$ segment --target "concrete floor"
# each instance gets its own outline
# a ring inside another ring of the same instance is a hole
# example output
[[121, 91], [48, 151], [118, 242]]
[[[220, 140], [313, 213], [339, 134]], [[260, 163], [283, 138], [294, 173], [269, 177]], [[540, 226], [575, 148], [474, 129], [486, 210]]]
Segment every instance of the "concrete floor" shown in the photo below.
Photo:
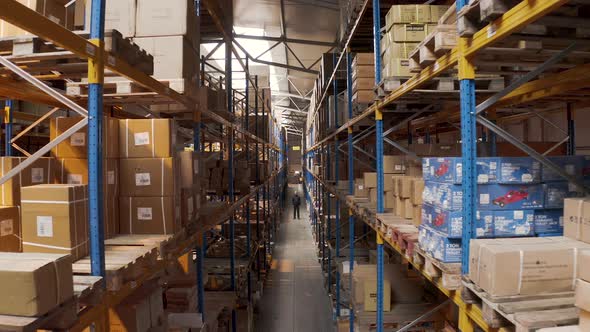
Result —
[[[262, 299], [259, 305], [259, 312], [256, 324], [256, 331], [263, 332], [285, 332], [289, 331], [298, 332], [329, 332], [334, 331], [329, 299], [323, 286], [324, 282], [318, 261], [310, 223], [301, 185], [289, 185], [287, 199], [289, 204], [281, 225], [273, 253], [274, 255], [270, 274], [265, 286]], [[300, 208], [301, 220], [293, 220], [293, 210], [290, 202], [295, 190], [299, 193], [302, 203]]]

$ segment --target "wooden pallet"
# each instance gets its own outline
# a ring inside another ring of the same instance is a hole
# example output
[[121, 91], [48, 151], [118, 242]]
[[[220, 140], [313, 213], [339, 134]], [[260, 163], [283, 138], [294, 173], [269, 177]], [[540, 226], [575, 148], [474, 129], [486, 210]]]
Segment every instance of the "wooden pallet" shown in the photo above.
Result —
[[105, 246], [109, 247], [112, 246], [121, 246], [157, 248], [158, 252], [158, 259], [166, 259], [170, 250], [175, 247], [174, 243], [177, 243], [182, 236], [184, 232], [179, 232], [179, 235], [145, 235], [141, 234], [133, 235], [116, 235], [115, 237], [105, 240]]
[[[433, 94], [436, 99], [443, 94], [448, 94], [455, 95], [459, 93], [460, 89], [458, 77], [453, 76], [434, 77], [431, 81], [424, 84], [419, 89], [415, 89], [413, 92], [409, 93], [407, 97], [410, 98], [418, 92], [423, 98], [424, 94]], [[483, 76], [475, 78], [476, 88], [476, 92], [485, 93], [492, 93], [497, 92], [503, 89], [505, 85], [504, 78], [497, 76]], [[410, 77], [387, 77], [382, 80], [378, 86], [378, 90], [382, 91], [383, 96], [387, 95], [402, 86]]]
[[46, 330], [62, 330], [71, 327], [77, 321], [78, 305], [77, 297], [75, 296], [56, 307], [44, 315], [37, 317], [14, 316], [6, 315], [0, 315], [0, 331], [31, 332], [41, 329]]
[[524, 332], [535, 331], [541, 328], [571, 325], [578, 323], [578, 311], [574, 305], [574, 292], [568, 292], [548, 294], [527, 295], [496, 297], [488, 294], [469, 281], [462, 281], [463, 287], [461, 293], [463, 299], [466, 303], [480, 306], [482, 311], [482, 315], [487, 324], [494, 328], [507, 327], [515, 326], [515, 332]]
[[[118, 246], [105, 246], [105, 253], [106, 281], [106, 286], [109, 291], [118, 291], [124, 285], [131, 282], [134, 282], [147, 271], [155, 267], [157, 263], [158, 251], [156, 247]], [[73, 273], [80, 275], [90, 275], [91, 271], [90, 262], [90, 257], [86, 257], [73, 263]]]
[[452, 24], [448, 25], [437, 25], [433, 31], [416, 47], [416, 49], [409, 54], [410, 64], [410, 72], [419, 72], [427, 66], [433, 63], [441, 56], [456, 47], [458, 39], [456, 25]]
[[413, 252], [414, 254], [413, 258], [414, 263], [422, 267], [425, 274], [435, 280], [440, 280], [443, 287], [449, 290], [457, 290], [461, 288], [461, 263], [444, 263], [434, 258], [424, 251], [419, 247], [415, 247]]
[[463, 7], [458, 14], [458, 34], [462, 37], [472, 37], [484, 23], [490, 22], [501, 16], [521, 1], [518, 0], [470, 0], [468, 5]]
[[102, 298], [103, 294], [103, 289], [102, 285], [103, 281], [102, 277], [82, 275], [74, 275], [73, 278], [74, 291], [74, 295], [78, 298], [78, 302], [81, 307], [84, 306], [95, 305], [99, 303]]
[[[137, 94], [153, 93], [152, 91], [133, 81], [122, 79], [124, 78], [114, 78], [112, 79], [106, 78], [104, 84], [104, 95], [116, 95], [127, 96]], [[190, 92], [190, 83], [188, 79], [179, 78], [177, 79], [158, 80], [161, 83], [170, 89], [182, 94]], [[67, 83], [66, 94], [73, 97], [87, 97], [88, 93], [88, 81], [82, 81], [80, 82], [71, 82]]]

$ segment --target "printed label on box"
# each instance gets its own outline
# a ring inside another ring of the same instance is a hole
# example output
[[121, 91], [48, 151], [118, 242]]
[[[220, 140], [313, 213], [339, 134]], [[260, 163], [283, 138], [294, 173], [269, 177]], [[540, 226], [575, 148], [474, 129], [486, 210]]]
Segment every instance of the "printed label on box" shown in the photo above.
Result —
[[67, 181], [68, 184], [83, 184], [83, 178], [82, 174], [68, 174]]
[[359, 185], [358, 188], [359, 190], [363, 190], [364, 188], [364, 186], [363, 185]]
[[479, 174], [477, 180], [478, 183], [488, 183], [489, 181], [489, 176], [486, 174]]
[[8, 219], [0, 221], [0, 237], [7, 236], [14, 234], [14, 224], [13, 219]]
[[134, 136], [134, 140], [135, 146], [148, 145], [150, 144], [149, 132], [143, 132], [141, 133], [135, 133]]
[[86, 134], [82, 132], [76, 132], [78, 133], [74, 133], [70, 138], [70, 145], [73, 146], [85, 146], [86, 144]]
[[108, 171], [107, 174], [107, 184], [112, 185], [116, 184], [115, 183], [115, 171]]
[[138, 208], [137, 209], [137, 216], [138, 220], [151, 220], [153, 219], [152, 208], [140, 207]]
[[53, 221], [52, 216], [37, 216], [37, 236], [40, 237], [53, 237]]
[[150, 173], [137, 173], [135, 174], [136, 180], [136, 186], [147, 186], [151, 185], [151, 182]]
[[43, 168], [32, 168], [31, 171], [31, 182], [34, 183], [43, 183], [44, 181], [44, 172]]
[[515, 212], [514, 210], [514, 219], [516, 220], [520, 220], [524, 218], [524, 211], [520, 211], [516, 210]]
[[490, 195], [488, 194], [480, 194], [480, 204], [482, 205], [486, 204], [490, 204]]

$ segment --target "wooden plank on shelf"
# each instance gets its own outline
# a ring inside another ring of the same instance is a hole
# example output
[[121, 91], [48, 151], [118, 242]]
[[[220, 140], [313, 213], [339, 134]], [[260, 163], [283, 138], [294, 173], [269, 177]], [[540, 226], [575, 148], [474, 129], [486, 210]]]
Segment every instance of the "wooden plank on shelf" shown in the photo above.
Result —
[[14, 316], [8, 315], [0, 315], [0, 331], [31, 332], [41, 329], [48, 330], [57, 330], [66, 329], [73, 325], [77, 321], [78, 304], [77, 297], [72, 297], [72, 298], [56, 307], [44, 315], [37, 317]]

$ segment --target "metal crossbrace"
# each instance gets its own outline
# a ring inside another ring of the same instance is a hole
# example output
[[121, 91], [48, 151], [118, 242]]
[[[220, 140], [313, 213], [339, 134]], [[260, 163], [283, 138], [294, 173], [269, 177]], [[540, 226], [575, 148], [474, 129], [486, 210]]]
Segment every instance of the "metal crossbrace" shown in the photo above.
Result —
[[509, 94], [516, 89], [536, 77], [542, 73], [550, 67], [562, 60], [566, 57], [577, 48], [577, 44], [574, 42], [569, 46], [561, 52], [556, 54], [549, 59], [538, 67], [532, 71], [521, 77], [502, 90], [486, 100], [477, 106], [475, 110], [476, 116], [488, 109], [502, 98]]
[[404, 332], [408, 331], [415, 325], [421, 321], [431, 316], [438, 311], [442, 309], [451, 303], [451, 299], [448, 299], [443, 302], [434, 308], [422, 315], [398, 330], [396, 331], [399, 332]]
[[[353, 242], [355, 244], [365, 238], [369, 236], [368, 235], [371, 233], [365, 233], [365, 234], [358, 238]], [[345, 249], [350, 247], [350, 243], [346, 245], [341, 249]]]

